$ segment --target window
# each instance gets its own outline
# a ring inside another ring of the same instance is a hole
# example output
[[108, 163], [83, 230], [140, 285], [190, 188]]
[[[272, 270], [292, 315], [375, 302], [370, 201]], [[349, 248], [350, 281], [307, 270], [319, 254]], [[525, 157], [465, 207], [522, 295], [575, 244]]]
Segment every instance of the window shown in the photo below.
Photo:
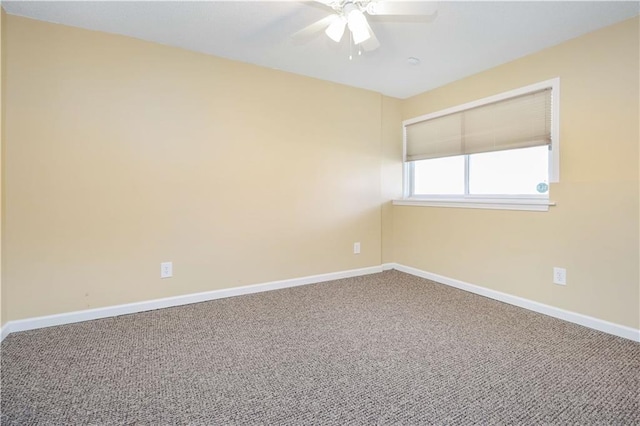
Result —
[[405, 163], [404, 198], [394, 204], [406, 204], [535, 210], [549, 210], [549, 183], [558, 181], [559, 174], [558, 165], [558, 119], [559, 79], [554, 79], [404, 122], [404, 159]]

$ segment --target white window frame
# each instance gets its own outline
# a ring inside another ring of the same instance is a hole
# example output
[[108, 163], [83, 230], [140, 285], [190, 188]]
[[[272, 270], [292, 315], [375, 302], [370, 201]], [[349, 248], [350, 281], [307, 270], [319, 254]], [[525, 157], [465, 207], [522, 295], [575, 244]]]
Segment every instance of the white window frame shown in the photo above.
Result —
[[[399, 200], [394, 200], [393, 205], [412, 205], [436, 207], [455, 207], [518, 210], [547, 211], [549, 206], [556, 205], [550, 201], [548, 195], [493, 195], [489, 196], [481, 195], [413, 195], [413, 172], [414, 162], [406, 162], [406, 130], [407, 126], [420, 122], [429, 120], [511, 98], [546, 89], [551, 89], [551, 143], [549, 147], [549, 183], [558, 183], [560, 179], [559, 165], [560, 137], [559, 127], [560, 119], [560, 77], [551, 79], [460, 105], [403, 121], [403, 198]], [[469, 184], [468, 177], [469, 157], [465, 155], [465, 186]]]

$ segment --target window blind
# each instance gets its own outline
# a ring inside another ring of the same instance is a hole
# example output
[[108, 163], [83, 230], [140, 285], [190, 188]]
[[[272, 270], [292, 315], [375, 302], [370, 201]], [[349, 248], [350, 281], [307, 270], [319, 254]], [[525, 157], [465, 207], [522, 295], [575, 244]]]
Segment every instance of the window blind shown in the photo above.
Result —
[[410, 161], [459, 155], [547, 145], [551, 144], [551, 88], [546, 89], [483, 105], [473, 108], [423, 121], [406, 126], [406, 161]]

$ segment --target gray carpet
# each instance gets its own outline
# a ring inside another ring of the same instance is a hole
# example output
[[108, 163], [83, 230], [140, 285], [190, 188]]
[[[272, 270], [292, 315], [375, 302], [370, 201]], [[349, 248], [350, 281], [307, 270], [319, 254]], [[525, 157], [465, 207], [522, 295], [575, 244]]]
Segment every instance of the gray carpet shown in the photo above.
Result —
[[271, 424], [275, 425], [346, 424], [640, 424], [640, 344], [578, 326], [395, 271], [373, 275], [57, 327], [11, 334], [1, 346], [1, 417], [3, 425], [56, 424], [135, 425]]

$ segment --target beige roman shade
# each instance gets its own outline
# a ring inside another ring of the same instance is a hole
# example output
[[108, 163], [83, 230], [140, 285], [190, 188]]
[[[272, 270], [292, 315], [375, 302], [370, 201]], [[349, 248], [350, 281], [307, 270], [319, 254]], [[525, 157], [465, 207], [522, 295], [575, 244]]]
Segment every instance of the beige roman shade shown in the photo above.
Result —
[[412, 124], [406, 126], [406, 161], [413, 161], [425, 159], [529, 147], [551, 144], [551, 88], [542, 90], [487, 104]]

